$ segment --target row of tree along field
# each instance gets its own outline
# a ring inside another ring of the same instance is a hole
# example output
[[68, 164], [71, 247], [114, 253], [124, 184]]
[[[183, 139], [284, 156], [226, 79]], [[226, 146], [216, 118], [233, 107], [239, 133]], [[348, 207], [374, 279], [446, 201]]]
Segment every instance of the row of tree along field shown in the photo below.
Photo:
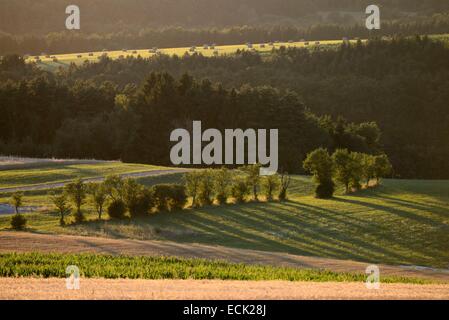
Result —
[[[140, 217], [159, 212], [171, 212], [185, 209], [190, 198], [192, 208], [214, 205], [225, 205], [231, 202], [240, 204], [250, 200], [259, 201], [263, 198], [266, 202], [275, 200], [284, 201], [288, 199], [288, 189], [290, 185], [290, 176], [286, 173], [264, 176], [260, 176], [260, 164], [242, 166], [237, 170], [230, 170], [224, 167], [220, 169], [207, 169], [189, 172], [184, 175], [184, 184], [160, 184], [150, 187], [146, 187], [131, 179], [123, 179], [118, 176], [108, 176], [104, 182], [86, 184], [80, 179], [66, 185], [61, 193], [57, 190], [49, 192], [49, 197], [60, 217], [60, 225], [65, 226], [67, 217], [73, 210], [75, 223], [85, 222], [83, 207], [88, 200], [92, 203], [100, 221], [105, 210], [111, 219], [125, 219], [128, 212], [130, 218]], [[377, 186], [381, 177], [388, 175], [392, 168], [386, 155], [373, 156], [367, 154], [351, 152], [345, 149], [336, 150], [331, 157], [326, 149], [317, 149], [309, 154], [303, 164], [304, 168], [312, 174], [317, 185], [315, 193], [318, 198], [332, 198], [335, 188], [335, 182], [343, 184], [347, 193], [372, 186], [370, 183], [374, 178]], [[12, 203], [15, 207], [16, 213], [11, 219], [11, 227], [17, 230], [24, 229], [26, 225], [26, 217], [19, 213], [23, 200], [23, 193], [17, 192], [12, 195]]]
[[159, 56], [148, 59], [131, 58], [115, 60], [103, 59], [98, 63], [90, 63], [61, 70], [55, 74], [46, 72], [16, 56], [3, 57], [0, 64], [0, 153], [26, 156], [119, 159], [132, 162], [169, 165], [169, 134], [174, 129], [187, 126], [200, 118], [204, 126], [223, 130], [227, 128], [279, 128], [280, 167], [291, 173], [304, 173], [297, 159], [304, 160], [307, 153], [322, 146], [332, 151], [343, 149], [372, 154], [388, 153], [395, 170], [394, 176], [405, 178], [449, 178], [449, 146], [446, 142], [449, 131], [448, 105], [449, 97], [449, 48], [443, 43], [423, 38], [384, 41], [370, 41], [365, 45], [343, 46], [335, 50], [280, 49], [265, 57], [247, 51], [231, 56], [208, 58], [197, 55], [178, 57]]

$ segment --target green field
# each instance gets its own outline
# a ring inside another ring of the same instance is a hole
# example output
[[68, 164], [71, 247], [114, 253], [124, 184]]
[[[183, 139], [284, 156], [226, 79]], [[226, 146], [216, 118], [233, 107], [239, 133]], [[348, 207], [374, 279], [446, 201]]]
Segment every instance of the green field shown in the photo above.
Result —
[[[77, 255], [67, 254], [41, 254], [37, 253], [19, 254], [0, 254], [0, 277], [41, 277], [46, 278], [53, 277], [66, 278], [65, 268], [70, 265], [75, 265], [80, 269], [81, 277], [114, 279], [118, 278], [135, 279], [190, 279], [255, 280], [312, 281], [316, 282], [331, 281], [344, 282], [365, 281], [367, 277], [363, 274], [339, 273], [323, 270], [318, 270], [237, 264], [220, 261], [214, 261], [199, 259], [183, 259], [167, 257], [135, 257], [82, 254]], [[383, 283], [432, 283], [427, 280], [393, 276], [382, 277]]]
[[0, 168], [0, 188], [21, 187], [30, 186], [45, 183], [55, 183], [64, 182], [78, 178], [92, 178], [103, 177], [112, 174], [119, 174], [143, 172], [170, 168], [136, 164], [127, 164], [116, 161], [111, 162], [85, 163], [73, 163], [69, 162], [55, 163], [40, 163], [15, 166], [7, 170]]
[[[240, 205], [229, 204], [221, 207], [214, 206], [171, 213], [161, 213], [139, 219], [119, 221], [96, 221], [96, 216], [90, 207], [86, 206], [89, 222], [59, 227], [57, 213], [51, 212], [27, 214], [29, 232], [88, 235], [117, 238], [153, 239], [189, 243], [198, 243], [305, 255], [379, 263], [429, 266], [448, 269], [449, 253], [449, 181], [385, 180], [382, 186], [350, 195], [343, 195], [340, 190], [333, 200], [320, 200], [312, 197], [314, 186], [309, 177], [293, 176], [289, 202], [252, 202]], [[27, 206], [35, 203], [51, 205], [43, 191], [26, 193]], [[140, 179], [141, 183], [149, 184], [180, 181], [181, 174]], [[0, 216], [0, 230], [9, 230], [9, 216]], [[0, 202], [7, 200], [5, 194]]]

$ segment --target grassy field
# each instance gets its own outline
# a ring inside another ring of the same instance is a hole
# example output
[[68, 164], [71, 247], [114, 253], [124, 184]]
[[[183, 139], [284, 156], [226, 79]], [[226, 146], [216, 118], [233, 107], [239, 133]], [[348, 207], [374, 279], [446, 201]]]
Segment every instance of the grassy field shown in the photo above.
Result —
[[[306, 255], [380, 263], [429, 266], [448, 269], [449, 256], [449, 181], [385, 180], [382, 186], [350, 195], [343, 195], [340, 190], [333, 200], [320, 200], [313, 197], [313, 184], [309, 177], [293, 176], [289, 202], [252, 202], [240, 205], [229, 204], [221, 207], [214, 206], [171, 213], [162, 213], [134, 220], [115, 221], [111, 220], [97, 221], [91, 207], [86, 206], [88, 222], [60, 227], [58, 223], [58, 215], [53, 212], [27, 214], [29, 231], [35, 232], [103, 236], [101, 237], [167, 240], [184, 243], [198, 243]], [[148, 185], [156, 183], [180, 181], [182, 174], [145, 178], [141, 182]], [[32, 192], [26, 194], [27, 206], [37, 203], [50, 205], [44, 192]], [[9, 216], [0, 216], [0, 230], [9, 230]], [[5, 195], [0, 201], [7, 200]]]
[[127, 164], [116, 161], [85, 164], [87, 163], [73, 163], [69, 162], [53, 163], [40, 163], [11, 166], [7, 170], [0, 168], [0, 188], [17, 187], [30, 186], [43, 183], [55, 183], [68, 181], [77, 178], [93, 178], [106, 176], [112, 174], [118, 174], [142, 172], [164, 169], [169, 169], [167, 168], [148, 165], [134, 164]]
[[[90, 278], [125, 279], [194, 279], [198, 280], [209, 279], [234, 280], [277, 280], [325, 282], [323, 281], [345, 282], [366, 281], [365, 274], [339, 273], [323, 270], [317, 270], [237, 264], [220, 261], [214, 261], [199, 259], [183, 259], [167, 257], [135, 257], [82, 254], [77, 255], [67, 254], [47, 254], [31, 253], [19, 254], [14, 253], [10, 254], [0, 254], [0, 277], [41, 277], [46, 278], [53, 277], [66, 278], [65, 269], [70, 265], [76, 265], [79, 269], [82, 277]], [[429, 280], [392, 276], [382, 277], [383, 283], [430, 283]]]

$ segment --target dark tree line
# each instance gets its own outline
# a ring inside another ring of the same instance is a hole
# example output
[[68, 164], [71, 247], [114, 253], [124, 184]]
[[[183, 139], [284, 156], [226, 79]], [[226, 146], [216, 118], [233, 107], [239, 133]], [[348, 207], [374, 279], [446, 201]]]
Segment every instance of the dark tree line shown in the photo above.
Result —
[[[44, 156], [110, 159], [122, 159], [126, 161], [168, 165], [171, 145], [169, 141], [170, 132], [177, 128], [189, 128], [194, 120], [201, 120], [204, 128], [278, 128], [280, 133], [279, 141], [280, 165], [291, 172], [301, 171], [298, 159], [303, 159], [308, 152], [320, 146], [333, 148], [339, 139], [333, 129], [334, 123], [328, 119], [321, 119], [309, 113], [294, 92], [283, 92], [267, 86], [263, 87], [242, 86], [238, 89], [226, 89], [207, 80], [198, 81], [186, 74], [177, 80], [167, 73], [151, 73], [139, 87], [129, 85], [122, 89], [110, 82], [76, 81], [70, 84], [42, 74], [30, 79], [17, 81], [10, 80], [0, 83], [0, 153], [30, 156]], [[354, 149], [378, 153], [378, 127], [373, 123], [356, 124], [344, 123], [344, 145]]]

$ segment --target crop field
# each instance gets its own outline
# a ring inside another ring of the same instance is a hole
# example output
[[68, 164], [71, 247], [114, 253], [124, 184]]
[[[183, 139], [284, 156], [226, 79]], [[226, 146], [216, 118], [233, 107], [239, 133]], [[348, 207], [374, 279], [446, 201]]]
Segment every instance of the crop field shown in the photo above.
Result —
[[[233, 54], [238, 50], [252, 50], [264, 54], [268, 54], [274, 49], [278, 49], [281, 47], [313, 48], [322, 47], [331, 47], [340, 45], [344, 42], [341, 40], [326, 40], [323, 41], [277, 42], [270, 44], [271, 43], [252, 44], [251, 48], [246, 44], [235, 45], [215, 46], [212, 47], [208, 45], [206, 49], [203, 45], [197, 46], [193, 52], [191, 47], [169, 48], [158, 49], [156, 54], [153, 49], [141, 49], [135, 50], [131, 49], [127, 49], [111, 51], [106, 50], [102, 51], [78, 53], [35, 56], [31, 56], [27, 58], [28, 63], [34, 61], [41, 67], [48, 70], [54, 70], [60, 67], [66, 67], [73, 63], [78, 65], [82, 64], [86, 61], [95, 62], [105, 55], [112, 59], [116, 59], [129, 57], [137, 57], [148, 58], [159, 54], [183, 56], [185, 53], [190, 54], [197, 53], [207, 57], [212, 57], [218, 55], [229, 55]], [[356, 43], [355, 39], [350, 42]]]
[[[363, 281], [366, 276], [362, 274], [346, 273], [337, 273], [325, 270], [318, 270], [238, 264], [221, 261], [215, 261], [199, 259], [185, 259], [169, 257], [135, 257], [88, 254], [72, 254], [9, 253], [0, 255], [0, 277], [42, 277], [46, 278], [53, 277], [66, 278], [65, 268], [69, 265], [75, 265], [79, 267], [82, 277], [89, 278], [100, 278], [115, 279], [119, 278], [134, 279], [191, 279], [202, 280], [206, 279], [235, 280], [249, 280], [254, 281], [269, 280], [304, 281], [321, 282], [325, 281], [346, 282]], [[430, 283], [430, 281], [407, 277], [387, 276], [382, 280], [386, 283]]]
[[[50, 71], [54, 71], [61, 67], [67, 67], [72, 63], [80, 65], [87, 61], [90, 62], [97, 62], [102, 56], [106, 56], [112, 59], [117, 59], [129, 57], [134, 57], [149, 58], [158, 54], [182, 56], [186, 54], [200, 54], [206, 57], [210, 57], [224, 55], [231, 55], [237, 52], [237, 50], [249, 50], [263, 54], [268, 54], [274, 49], [278, 49], [282, 47], [305, 48], [311, 49], [322, 48], [332, 48], [340, 46], [344, 40], [323, 40], [321, 41], [306, 41], [284, 42], [264, 43], [252, 44], [249, 46], [247, 44], [215, 46], [209, 45], [199, 45], [194, 47], [187, 47], [151, 49], [126, 49], [110, 51], [106, 49], [102, 51], [97, 51], [78, 53], [30, 56], [26, 57], [26, 62], [34, 62], [43, 69]], [[428, 37], [437, 41], [443, 41], [449, 44], [449, 34], [442, 34], [440, 35], [432, 35]], [[357, 40], [350, 40], [351, 45], [357, 43]], [[368, 40], [362, 40], [363, 43]]]

